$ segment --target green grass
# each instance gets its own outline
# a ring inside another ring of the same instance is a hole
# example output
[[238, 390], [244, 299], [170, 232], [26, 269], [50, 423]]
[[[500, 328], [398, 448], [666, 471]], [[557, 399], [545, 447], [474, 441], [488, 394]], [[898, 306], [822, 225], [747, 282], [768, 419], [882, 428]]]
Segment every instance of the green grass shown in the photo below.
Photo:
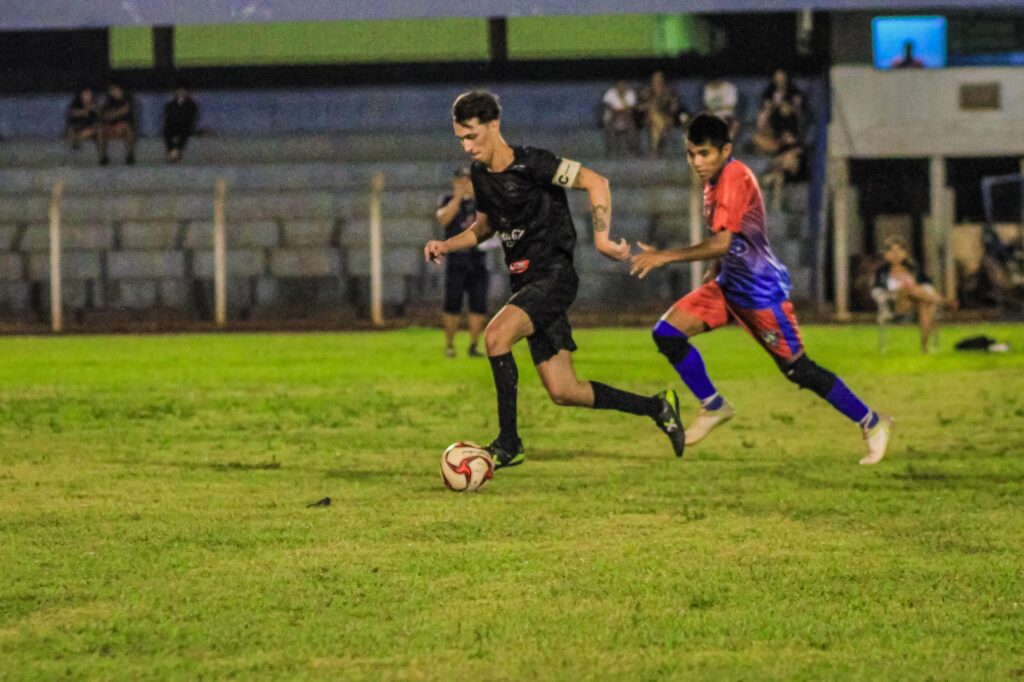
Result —
[[[442, 448], [458, 439], [488, 440], [495, 432], [493, 388], [486, 360], [442, 359], [440, 332], [428, 330], [357, 334], [0, 338], [0, 679], [251, 679], [1002, 679], [1024, 677], [1024, 423], [1024, 326], [944, 328], [944, 343], [981, 331], [1010, 342], [1018, 353], [918, 355], [913, 328], [894, 331], [887, 356], [878, 356], [874, 329], [810, 327], [803, 331], [813, 358], [838, 373], [874, 407], [895, 414], [898, 429], [889, 457], [875, 468], [857, 466], [863, 447], [858, 430], [814, 396], [787, 383], [752, 341], [733, 328], [697, 339], [712, 375], [738, 410], [737, 419], [679, 460], [651, 422], [630, 416], [556, 407], [547, 400], [520, 347], [522, 433], [529, 450], [525, 466], [502, 472], [479, 494], [456, 495], [442, 489], [437, 469]], [[578, 331], [580, 376], [647, 393], [678, 383], [642, 329]], [[305, 507], [325, 495], [334, 501], [327, 509]]]

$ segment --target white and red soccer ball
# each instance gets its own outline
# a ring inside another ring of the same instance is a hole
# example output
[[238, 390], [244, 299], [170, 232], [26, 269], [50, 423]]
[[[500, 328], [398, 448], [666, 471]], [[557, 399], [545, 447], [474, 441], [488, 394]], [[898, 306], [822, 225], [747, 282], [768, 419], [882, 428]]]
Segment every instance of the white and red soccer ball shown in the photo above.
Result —
[[447, 488], [456, 492], [471, 492], [479, 490], [486, 482], [492, 478], [494, 469], [492, 457], [485, 449], [474, 443], [461, 441], [451, 445], [444, 451], [441, 461], [441, 478]]

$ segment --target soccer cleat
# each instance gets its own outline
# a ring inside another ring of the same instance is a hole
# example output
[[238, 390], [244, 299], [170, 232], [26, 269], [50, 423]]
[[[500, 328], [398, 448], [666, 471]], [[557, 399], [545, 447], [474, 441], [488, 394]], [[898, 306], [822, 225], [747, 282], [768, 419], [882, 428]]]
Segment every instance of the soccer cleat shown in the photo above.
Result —
[[517, 466], [523, 463], [525, 459], [524, 448], [521, 440], [517, 439], [515, 443], [510, 445], [502, 442], [496, 438], [492, 443], [485, 448], [492, 456], [495, 470], [507, 467]]
[[874, 465], [883, 459], [890, 441], [894, 422], [893, 418], [887, 415], [878, 414], [878, 421], [872, 428], [863, 430], [863, 436], [869, 453], [859, 461], [860, 465]]
[[456, 352], [454, 348], [449, 346], [445, 348], [444, 354], [446, 358], [456, 358]]
[[702, 408], [696, 418], [686, 430], [686, 445], [693, 445], [705, 438], [712, 430], [731, 419], [734, 415], [734, 410], [731, 404], [723, 398], [721, 407], [715, 410], [709, 410]]
[[484, 357], [484, 354], [479, 351], [476, 345], [471, 345], [468, 350], [468, 356], [474, 358]]
[[679, 401], [677, 393], [673, 390], [669, 389], [654, 396], [661, 401], [662, 406], [655, 420], [659, 428], [669, 437], [676, 457], [683, 457], [686, 437], [684, 428], [679, 415]]

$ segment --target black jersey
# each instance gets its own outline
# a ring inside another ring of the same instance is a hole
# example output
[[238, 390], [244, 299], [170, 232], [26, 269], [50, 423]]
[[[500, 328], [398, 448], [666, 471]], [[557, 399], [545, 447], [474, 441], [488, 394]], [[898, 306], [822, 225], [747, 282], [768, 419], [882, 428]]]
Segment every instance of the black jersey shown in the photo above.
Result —
[[[444, 239], [448, 239], [457, 235], [472, 225], [476, 216], [476, 206], [473, 198], [462, 199], [458, 210], [454, 217], [445, 227]], [[448, 254], [446, 258], [449, 265], [454, 266], [469, 265], [482, 266], [485, 262], [485, 254], [475, 247], [474, 249], [459, 251]], [[452, 200], [453, 195], [449, 193], [444, 195], [438, 200], [437, 209], [446, 205]]]
[[576, 235], [564, 188], [572, 185], [579, 170], [579, 163], [560, 158], [546, 150], [528, 147], [513, 146], [514, 161], [502, 172], [490, 172], [482, 162], [472, 164], [471, 174], [478, 210], [488, 216], [490, 225], [502, 242], [513, 291], [529, 281], [554, 270], [572, 267]]

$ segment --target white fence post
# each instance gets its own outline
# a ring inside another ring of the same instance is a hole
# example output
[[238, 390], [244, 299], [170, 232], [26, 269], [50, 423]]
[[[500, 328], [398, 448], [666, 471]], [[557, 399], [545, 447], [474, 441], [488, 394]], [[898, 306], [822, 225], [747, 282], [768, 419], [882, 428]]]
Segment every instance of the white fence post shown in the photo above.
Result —
[[62, 309], [63, 305], [62, 292], [61, 243], [61, 213], [60, 209], [64, 186], [64, 179], [59, 179], [54, 183], [49, 213], [50, 281], [51, 317], [51, 327], [54, 332], [62, 332]]
[[834, 296], [835, 304], [835, 320], [846, 321], [851, 319], [849, 308], [849, 218], [850, 207], [849, 164], [847, 157], [839, 157], [831, 160], [829, 172], [829, 187], [832, 200]]
[[214, 268], [215, 322], [218, 327], [223, 327], [226, 322], [227, 301], [226, 296], [226, 236], [225, 213], [225, 202], [227, 187], [226, 180], [221, 178], [216, 181], [215, 186], [214, 211]]
[[384, 175], [380, 173], [375, 173], [371, 181], [371, 194], [369, 206], [369, 214], [370, 274], [370, 307], [371, 319], [374, 325], [379, 326], [383, 325], [382, 286], [382, 224], [381, 211], [382, 195], [384, 187]]
[[[689, 203], [689, 241], [691, 245], [696, 244], [702, 241], [703, 231], [703, 199], [702, 184], [696, 173], [691, 171], [691, 177]], [[702, 262], [698, 261], [690, 261], [691, 290], [701, 286], [703, 274]]]

